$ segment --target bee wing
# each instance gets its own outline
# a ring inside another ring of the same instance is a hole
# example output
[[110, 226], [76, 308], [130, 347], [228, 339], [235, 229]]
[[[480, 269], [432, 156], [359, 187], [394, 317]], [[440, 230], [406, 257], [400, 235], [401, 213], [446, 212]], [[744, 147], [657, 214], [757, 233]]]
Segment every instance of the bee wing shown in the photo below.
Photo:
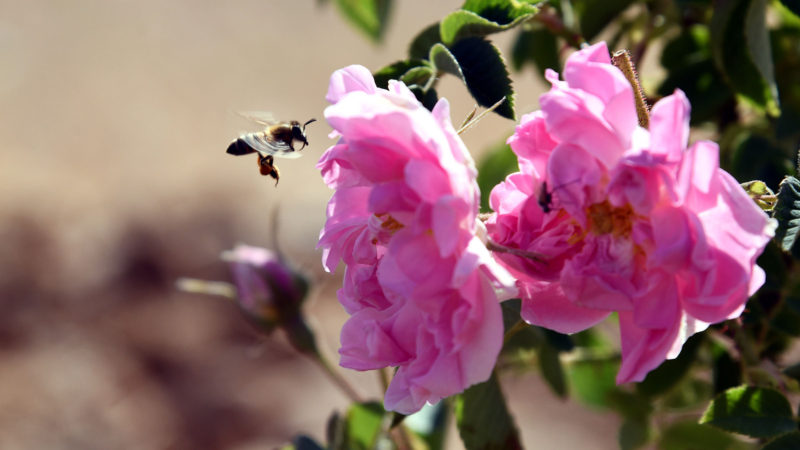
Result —
[[254, 122], [265, 126], [269, 126], [273, 125], [278, 122], [271, 113], [267, 112], [257, 111], [237, 111], [237, 114], [244, 118]]
[[286, 143], [271, 138], [268, 132], [257, 132], [243, 135], [238, 138], [245, 142], [248, 146], [262, 154], [267, 155], [272, 155], [286, 159], [296, 159], [303, 155], [299, 152], [294, 150]]

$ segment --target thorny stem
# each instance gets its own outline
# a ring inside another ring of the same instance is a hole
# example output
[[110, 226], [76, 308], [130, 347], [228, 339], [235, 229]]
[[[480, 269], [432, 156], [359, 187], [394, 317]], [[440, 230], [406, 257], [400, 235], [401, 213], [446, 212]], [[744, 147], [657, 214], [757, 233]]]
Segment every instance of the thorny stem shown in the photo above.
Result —
[[540, 12], [534, 16], [533, 20], [537, 21], [547, 28], [552, 33], [565, 39], [566, 43], [575, 48], [579, 48], [585, 43], [585, 39], [578, 33], [568, 28], [556, 12], [552, 8], [545, 4], [540, 10]]
[[535, 261], [545, 263], [547, 258], [544, 255], [537, 253], [515, 248], [507, 247], [496, 243], [489, 239], [486, 244], [488, 250], [502, 253], [506, 253], [530, 259]]
[[631, 59], [630, 51], [622, 50], [614, 53], [612, 57], [612, 63], [621, 70], [624, 75], [633, 88], [639, 125], [646, 129], [649, 128], [649, 108], [646, 102], [641, 85], [638, 78], [638, 75]]
[[342, 391], [352, 402], [359, 403], [363, 401], [362, 399], [352, 386], [340, 374], [321, 352], [318, 351], [313, 353], [306, 353], [314, 362], [318, 364], [333, 383], [337, 385]]

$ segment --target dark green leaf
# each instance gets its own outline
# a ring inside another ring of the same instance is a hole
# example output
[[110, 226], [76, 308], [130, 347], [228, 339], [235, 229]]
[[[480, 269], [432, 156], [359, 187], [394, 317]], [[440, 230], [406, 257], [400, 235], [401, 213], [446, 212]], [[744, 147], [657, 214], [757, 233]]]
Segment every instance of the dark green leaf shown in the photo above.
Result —
[[616, 411], [623, 417], [627, 419], [641, 421], [647, 421], [653, 409], [651, 400], [635, 392], [631, 392], [617, 388], [614, 388], [607, 393], [606, 398], [607, 406]]
[[411, 59], [411, 60], [398, 61], [382, 68], [373, 74], [376, 85], [380, 88], [387, 89], [389, 80], [400, 80], [409, 70], [428, 65], [424, 60]]
[[712, 367], [712, 381], [714, 394], [718, 394], [728, 389], [732, 388], [741, 384], [742, 380], [741, 366], [731, 356], [723, 347], [719, 346], [714, 351]]
[[466, 84], [467, 82], [456, 58], [443, 44], [437, 43], [432, 46], [428, 58], [438, 72], [445, 72], [457, 76], [460, 80]]
[[329, 418], [326, 425], [326, 437], [328, 450], [347, 450], [348, 446], [347, 439], [347, 421], [338, 414], [338, 412], [334, 412]]
[[544, 379], [555, 394], [562, 398], [566, 398], [567, 394], [567, 388], [563, 366], [559, 357], [560, 351], [545, 341], [539, 347], [537, 353], [540, 370]]
[[712, 384], [704, 380], [696, 379], [686, 379], [663, 397], [662, 404], [665, 409], [676, 410], [685, 410], [689, 409], [694, 410], [704, 405], [713, 394], [713, 389]]
[[767, 388], [741, 386], [728, 390], [714, 398], [701, 419], [699, 423], [706, 423], [725, 430], [759, 438], [772, 437], [795, 430], [797, 425], [794, 419], [791, 406], [786, 398], [778, 391]]
[[461, 9], [449, 14], [442, 20], [440, 28], [441, 38], [445, 44], [450, 45], [465, 37], [480, 37], [509, 29], [529, 19], [539, 10], [536, 6], [523, 2], [515, 2], [499, 0], [484, 0], [472, 1], [468, 0]]
[[780, 183], [779, 190], [777, 195], [778, 199], [773, 212], [773, 217], [778, 220], [778, 225], [775, 237], [780, 244], [782, 249], [787, 252], [791, 252], [796, 258], [800, 256], [800, 247], [795, 245], [798, 238], [798, 231], [800, 231], [800, 180], [794, 177], [787, 177]]
[[418, 86], [409, 86], [409, 88], [416, 97], [419, 102], [428, 110], [432, 110], [435, 105], [438, 101], [438, 97], [437, 93], [434, 88], [430, 88], [426, 91], [423, 91], [422, 87]]
[[619, 445], [622, 450], [631, 450], [640, 448], [647, 443], [649, 434], [649, 427], [645, 421], [633, 419], [626, 419], [621, 425], [618, 436]]
[[393, 1], [391, 0], [337, 0], [336, 3], [343, 15], [358, 29], [364, 33], [371, 39], [376, 42], [381, 40], [384, 33]]
[[657, 447], [660, 450], [704, 450], [708, 449], [723, 450], [743, 450], [755, 448], [753, 446], [737, 440], [734, 436], [725, 432], [709, 426], [699, 424], [692, 420], [672, 424], [661, 432]]
[[591, 0], [575, 0], [571, 3], [580, 24], [580, 32], [585, 40], [590, 41], [627, 8], [633, 3], [633, 0], [607, 0], [603, 1]]
[[712, 17], [712, 43], [715, 59], [736, 92], [751, 103], [776, 117], [780, 112], [768, 31], [766, 25], [766, 16], [767, 0], [731, 0], [724, 2], [719, 2]]
[[735, 100], [733, 92], [727, 84], [718, 81], [723, 77], [714, 63], [710, 46], [710, 37], [708, 29], [705, 25], [696, 25], [686, 29], [679, 35], [667, 43], [661, 56], [661, 64], [668, 73], [658, 90], [658, 94], [664, 96], [672, 94], [675, 89], [681, 89], [688, 97], [692, 105], [691, 120], [693, 124], [701, 123], [710, 120], [719, 121], [726, 116], [719, 110], [729, 106], [735, 106]]
[[503, 59], [498, 50], [489, 42], [481, 38], [473, 37], [460, 40], [449, 49], [458, 62], [465, 79], [469, 91], [480, 106], [488, 107], [493, 105], [504, 97], [506, 100], [494, 112], [504, 117], [515, 120], [514, 108], [514, 95], [510, 78]]
[[294, 450], [323, 450], [323, 447], [321, 446], [315, 441], [311, 437], [304, 435], [300, 435], [293, 438], [291, 445], [287, 448]]
[[400, 81], [401, 81], [408, 86], [415, 85], [423, 86], [434, 76], [434, 72], [432, 68], [426, 65], [411, 68], [400, 77]]
[[791, 295], [786, 297], [776, 313], [770, 318], [770, 326], [774, 329], [794, 337], [800, 337], [800, 298]]
[[380, 403], [374, 402], [362, 403], [352, 405], [348, 411], [347, 418], [347, 433], [349, 448], [360, 449], [371, 449], [375, 447], [375, 443], [379, 436], [381, 431], [381, 423], [385, 412], [383, 407]]
[[800, 381], [800, 363], [798, 363], [787, 367], [782, 371], [785, 375], [795, 379], [796, 380]]
[[478, 175], [477, 180], [481, 194], [481, 211], [485, 212], [489, 212], [489, 200], [491, 189], [504, 180], [507, 175], [511, 173], [519, 170], [517, 157], [503, 140], [487, 152], [485, 157], [478, 165]]
[[664, 362], [656, 369], [648, 373], [645, 379], [636, 385], [637, 391], [647, 396], [654, 396], [666, 392], [681, 381], [688, 371], [695, 359], [699, 347], [703, 338], [701, 334], [696, 334], [686, 341], [678, 357], [672, 360], [668, 360]]
[[440, 26], [439, 22], [437, 22], [427, 27], [413, 39], [409, 47], [409, 59], [422, 59], [427, 58], [433, 45], [440, 42]]
[[766, 444], [761, 450], [797, 450], [800, 446], [800, 432], [796, 431], [780, 436]]
[[537, 74], [544, 79], [545, 69], [552, 69], [560, 73], [560, 62], [557, 41], [555, 35], [548, 30], [542, 27], [538, 27], [524, 30], [518, 33], [513, 45], [511, 61], [513, 69], [517, 71], [521, 70], [525, 65], [529, 63], [533, 65]]
[[488, 381], [472, 386], [463, 393], [457, 396], [455, 400], [455, 412], [458, 430], [466, 450], [511, 449], [522, 449], [517, 428], [508, 410], [496, 375], [494, 373]]

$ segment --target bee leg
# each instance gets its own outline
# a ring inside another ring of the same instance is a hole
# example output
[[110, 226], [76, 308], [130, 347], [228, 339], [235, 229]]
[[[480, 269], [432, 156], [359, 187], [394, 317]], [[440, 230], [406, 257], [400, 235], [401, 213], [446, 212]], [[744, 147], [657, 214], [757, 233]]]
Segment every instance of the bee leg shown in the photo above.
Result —
[[279, 171], [277, 167], [276, 166], [272, 166], [272, 171], [270, 174], [270, 176], [274, 178], [276, 181], [276, 182], [275, 186], [277, 186], [279, 181]]

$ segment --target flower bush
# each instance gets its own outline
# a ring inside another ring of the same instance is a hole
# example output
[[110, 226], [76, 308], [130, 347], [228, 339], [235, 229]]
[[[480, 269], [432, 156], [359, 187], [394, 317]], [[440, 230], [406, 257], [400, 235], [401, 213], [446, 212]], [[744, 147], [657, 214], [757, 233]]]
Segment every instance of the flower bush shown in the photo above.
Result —
[[391, 81], [388, 90], [377, 88], [370, 72], [362, 66], [350, 66], [333, 73], [326, 99], [332, 104], [324, 112], [338, 142], [323, 153], [318, 166], [327, 185], [335, 191], [327, 207], [327, 219], [319, 239], [325, 268], [333, 272], [341, 260], [346, 264], [343, 287], [338, 291], [338, 299], [351, 316], [341, 331], [340, 365], [358, 370], [398, 367], [385, 396], [385, 408], [407, 414], [418, 410], [427, 402], [435, 402], [489, 378], [503, 341], [503, 327], [496, 289], [514, 284], [507, 274], [492, 258], [477, 234], [482, 224], [477, 220], [479, 197], [474, 163], [449, 120], [449, 105], [443, 98], [428, 112], [402, 82]]
[[518, 158], [520, 171], [510, 175], [491, 192], [490, 205], [496, 213], [487, 223], [490, 238], [499, 245], [528, 252], [530, 256], [502, 252], [496, 255], [516, 278], [523, 303], [521, 315], [527, 322], [565, 333], [574, 333], [592, 326], [614, 312], [618, 314], [623, 359], [616, 382], [640, 381], [665, 359], [675, 358], [688, 337], [714, 323], [740, 316], [748, 298], [765, 282], [764, 271], [754, 263], [773, 234], [774, 225], [727, 172], [719, 168], [717, 144], [701, 140], [688, 147], [690, 104], [680, 89], [659, 101], [652, 108], [649, 130], [638, 125], [633, 89], [621, 71], [612, 64], [605, 43], [599, 43], [570, 55], [566, 63], [563, 82], [552, 69], [545, 74], [552, 88], [540, 98], [541, 109], [525, 116], [508, 142]]

